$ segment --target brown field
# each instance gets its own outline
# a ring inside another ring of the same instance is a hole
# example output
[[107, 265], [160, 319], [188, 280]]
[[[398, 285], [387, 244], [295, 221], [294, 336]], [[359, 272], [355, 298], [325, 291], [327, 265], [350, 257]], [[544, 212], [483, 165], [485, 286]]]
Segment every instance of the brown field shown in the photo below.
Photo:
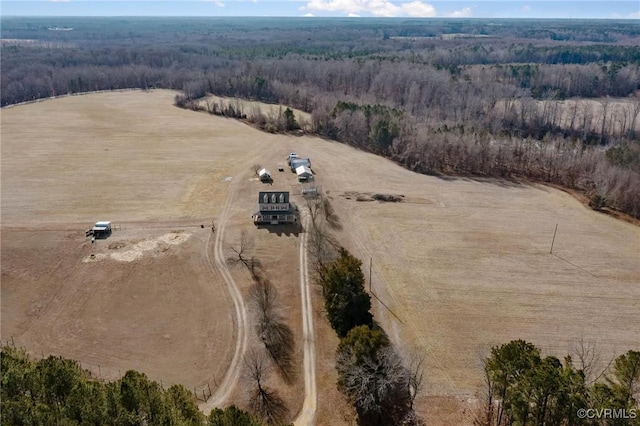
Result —
[[[224, 246], [236, 243], [243, 228], [255, 239], [255, 255], [263, 262], [265, 274], [278, 286], [284, 314], [296, 337], [296, 364], [302, 365], [301, 319], [296, 232], [276, 233], [254, 227], [250, 221], [258, 189], [266, 187], [254, 179], [251, 165], [258, 162], [274, 172], [273, 189], [300, 190], [293, 173], [275, 171], [291, 150], [310, 157], [318, 182], [331, 197], [345, 227], [338, 238], [363, 260], [368, 275], [368, 258], [373, 257], [374, 312], [392, 338], [406, 349], [426, 355], [427, 389], [419, 404], [430, 425], [469, 422], [475, 396], [482, 382], [479, 360], [491, 346], [516, 338], [531, 340], [547, 353], [563, 357], [578, 338], [593, 342], [607, 356], [640, 347], [638, 303], [640, 299], [639, 227], [589, 210], [565, 192], [541, 186], [459, 179], [442, 179], [414, 174], [384, 159], [318, 138], [265, 134], [234, 120], [173, 108], [173, 92], [165, 91], [92, 94], [58, 99], [2, 110], [2, 238], [1, 339], [11, 339], [38, 356], [53, 353], [79, 359], [87, 367], [110, 379], [133, 367], [164, 383], [182, 383], [190, 387], [219, 383], [232, 358], [235, 336], [233, 306], [221, 276], [211, 264], [213, 240], [209, 226], [229, 204]], [[317, 291], [314, 298], [317, 354], [318, 424], [340, 424], [348, 421], [339, 411], [343, 400], [336, 390], [333, 356], [337, 340], [323, 318], [321, 300]], [[292, 384], [285, 384], [273, 374], [271, 384], [285, 396], [293, 419], [303, 402], [302, 372]], [[120, 227], [110, 238], [91, 244], [82, 232], [96, 220], [111, 220]], [[404, 202], [355, 201], [371, 193], [404, 194]], [[251, 281], [247, 272], [236, 266], [231, 272], [244, 295]], [[237, 386], [233, 400], [243, 406], [244, 386]], [[548, 252], [556, 223], [558, 227], [553, 256]], [[249, 323], [249, 347], [259, 345]]]
[[[269, 118], [276, 118], [280, 116], [287, 107], [283, 105], [273, 104], [266, 104], [261, 102], [246, 100], [235, 98], [229, 98], [211, 95], [207, 95], [204, 99], [200, 101], [199, 105], [209, 110], [212, 104], [216, 103], [221, 107], [233, 106], [236, 110], [240, 110], [250, 118], [252, 114], [261, 113]], [[296, 121], [304, 128], [305, 124], [310, 121], [311, 117], [309, 113], [293, 108], [292, 109], [296, 117]]]
[[[640, 348], [640, 331], [633, 325], [640, 321], [639, 253], [640, 229], [636, 226], [587, 209], [569, 194], [544, 186], [463, 179], [441, 179], [412, 173], [376, 156], [355, 151], [336, 143], [324, 142], [320, 150], [316, 141], [301, 141], [298, 151], [310, 154], [319, 179], [332, 197], [345, 226], [344, 237], [352, 241], [350, 246], [364, 261], [364, 270], [368, 272], [369, 257], [373, 258], [373, 293], [379, 297], [376, 313], [392, 336], [422, 351], [427, 356], [429, 393], [462, 395], [477, 390], [481, 382], [480, 358], [493, 346], [519, 337], [542, 347], [545, 353], [563, 357], [580, 338], [595, 344], [605, 357]], [[404, 195], [404, 202], [355, 201], [376, 193]], [[552, 256], [549, 252], [556, 223], [558, 231]]]

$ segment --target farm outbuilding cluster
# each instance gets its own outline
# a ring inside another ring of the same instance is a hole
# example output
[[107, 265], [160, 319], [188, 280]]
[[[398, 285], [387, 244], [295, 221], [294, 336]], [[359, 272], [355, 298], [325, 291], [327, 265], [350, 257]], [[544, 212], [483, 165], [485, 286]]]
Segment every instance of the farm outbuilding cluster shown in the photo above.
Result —
[[313, 179], [313, 172], [311, 169], [311, 162], [310, 158], [306, 157], [300, 157], [294, 153], [290, 153], [287, 161], [291, 169], [291, 171], [296, 173], [299, 182], [305, 182]]
[[[290, 202], [290, 193], [287, 191], [259, 191], [258, 196], [257, 209], [252, 215], [252, 219], [255, 225], [264, 224], [274, 225], [279, 224], [291, 224], [297, 222], [298, 211], [295, 205]], [[301, 157], [294, 153], [290, 153], [286, 161], [292, 172], [296, 173], [298, 182], [307, 182], [313, 179], [314, 175], [311, 169], [311, 162], [310, 158]], [[273, 177], [266, 168], [262, 168], [256, 172], [260, 181], [273, 184]], [[283, 170], [282, 166], [278, 166], [279, 171]]]

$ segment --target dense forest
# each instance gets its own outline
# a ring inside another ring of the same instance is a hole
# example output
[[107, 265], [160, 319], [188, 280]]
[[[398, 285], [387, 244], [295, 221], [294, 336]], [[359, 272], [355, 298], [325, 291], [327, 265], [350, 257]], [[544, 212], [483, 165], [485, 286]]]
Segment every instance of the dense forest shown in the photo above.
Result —
[[[193, 102], [208, 94], [251, 99], [293, 106], [312, 114], [311, 122], [301, 126], [306, 131], [332, 138], [388, 157], [417, 172], [439, 175], [462, 175], [548, 182], [586, 194], [593, 209], [621, 211], [640, 218], [640, 149], [637, 134], [640, 129], [640, 27], [633, 21], [425, 19], [172, 18], [2, 18], [1, 102], [3, 106], [46, 97], [100, 90], [169, 88], [184, 92], [177, 105], [199, 109]], [[233, 115], [265, 125], [265, 118], [234, 110]], [[291, 130], [273, 125], [270, 130]]]

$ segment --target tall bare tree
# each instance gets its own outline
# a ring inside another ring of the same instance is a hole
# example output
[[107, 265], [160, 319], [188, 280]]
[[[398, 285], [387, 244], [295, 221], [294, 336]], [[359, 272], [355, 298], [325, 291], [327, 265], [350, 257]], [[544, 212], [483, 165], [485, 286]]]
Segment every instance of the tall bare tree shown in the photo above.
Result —
[[250, 301], [256, 312], [256, 333], [264, 345], [273, 362], [277, 367], [283, 379], [288, 382], [291, 382], [295, 373], [295, 366], [293, 361], [294, 339], [293, 332], [286, 323], [278, 305], [277, 289], [267, 279], [257, 279], [249, 289]]
[[269, 376], [271, 369], [268, 359], [262, 351], [253, 350], [247, 353], [244, 358], [244, 377], [248, 384], [249, 402], [250, 411], [259, 416], [269, 424], [280, 424], [284, 422], [288, 414], [288, 409], [285, 404], [276, 391], [267, 387], [265, 383]]
[[253, 251], [255, 243], [254, 239], [244, 230], [241, 233], [240, 239], [237, 244], [229, 247], [229, 249], [232, 253], [227, 260], [232, 266], [239, 264], [244, 265], [254, 278], [257, 277], [258, 271], [261, 265], [259, 260], [253, 256]]
[[586, 383], [590, 385], [601, 379], [612, 364], [615, 358], [611, 358], [607, 363], [603, 360], [601, 352], [596, 349], [595, 343], [585, 340], [584, 336], [580, 336], [582, 337], [572, 344], [570, 354], [577, 362], [576, 365], [584, 374]]

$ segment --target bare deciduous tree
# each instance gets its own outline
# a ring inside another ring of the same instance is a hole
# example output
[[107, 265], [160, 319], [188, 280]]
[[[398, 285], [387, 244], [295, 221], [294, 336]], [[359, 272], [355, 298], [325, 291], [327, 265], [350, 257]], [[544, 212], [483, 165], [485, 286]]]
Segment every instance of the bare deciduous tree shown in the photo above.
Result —
[[341, 225], [340, 220], [333, 207], [328, 197], [322, 193], [320, 189], [316, 187], [316, 191], [305, 196], [305, 204], [309, 213], [313, 227], [318, 227], [322, 219], [324, 219], [331, 229], [337, 230], [341, 229]]
[[323, 281], [325, 267], [337, 258], [339, 245], [324, 224], [319, 224], [309, 230], [308, 248], [312, 259], [312, 269], [316, 277], [319, 281]]
[[268, 359], [262, 351], [249, 351], [244, 358], [244, 376], [249, 385], [249, 406], [251, 411], [270, 424], [278, 424], [283, 423], [288, 413], [288, 410], [284, 402], [279, 396], [277, 391], [269, 389], [265, 384], [270, 373], [270, 367]]
[[338, 354], [336, 361], [336, 367], [342, 379], [344, 393], [349, 396], [355, 406], [362, 423], [374, 424], [385, 419], [396, 419], [403, 418], [410, 409], [407, 392], [409, 377], [400, 357], [392, 347], [386, 347], [379, 350], [377, 354], [377, 359], [366, 357], [360, 364], [354, 364], [350, 355]]
[[276, 311], [277, 289], [271, 284], [271, 282], [265, 279], [260, 279], [255, 281], [253, 285], [249, 289], [249, 298], [250, 302], [256, 310], [256, 311], [262, 315], [266, 315], [277, 312]]
[[311, 225], [307, 232], [309, 234], [308, 247], [313, 262], [312, 269], [319, 281], [322, 282], [324, 269], [326, 265], [333, 261], [337, 256], [339, 245], [332, 235], [329, 229], [341, 229], [340, 221], [329, 200], [319, 189], [305, 197], [305, 205], [311, 220]]
[[584, 373], [585, 381], [589, 386], [602, 378], [614, 361], [614, 357], [605, 362], [602, 358], [602, 354], [596, 349], [596, 344], [585, 340], [584, 336], [581, 336], [579, 340], [573, 343], [571, 349], [570, 354], [577, 362], [577, 368], [581, 370]]
[[267, 279], [257, 279], [249, 290], [250, 298], [250, 302], [256, 310], [256, 331], [258, 336], [261, 340], [275, 365], [277, 366], [284, 380], [290, 382], [293, 378], [295, 372], [293, 360], [294, 338], [293, 333], [290, 328], [286, 323], [277, 305], [277, 290]]
[[[474, 426], [490, 426], [495, 424], [496, 414], [496, 408], [493, 397], [495, 393], [494, 382], [491, 378], [487, 366], [487, 359], [484, 355], [481, 359], [481, 363], [484, 375], [485, 390], [481, 393], [484, 399], [483, 403], [479, 408], [479, 413], [475, 417]], [[501, 412], [502, 408], [502, 404], [501, 403], [498, 408]]]
[[408, 382], [407, 380], [409, 398], [410, 408], [413, 409], [413, 405], [416, 398], [423, 389], [423, 383], [424, 371], [423, 367], [424, 363], [424, 356], [415, 354], [410, 356], [405, 361], [405, 365], [408, 365]]
[[254, 246], [254, 242], [253, 238], [249, 236], [247, 232], [244, 229], [241, 233], [240, 240], [236, 246], [230, 246], [229, 248], [233, 254], [226, 260], [233, 266], [239, 264], [243, 264], [252, 275], [254, 278], [257, 277], [257, 270], [261, 267], [259, 260], [254, 257], [252, 253]]

